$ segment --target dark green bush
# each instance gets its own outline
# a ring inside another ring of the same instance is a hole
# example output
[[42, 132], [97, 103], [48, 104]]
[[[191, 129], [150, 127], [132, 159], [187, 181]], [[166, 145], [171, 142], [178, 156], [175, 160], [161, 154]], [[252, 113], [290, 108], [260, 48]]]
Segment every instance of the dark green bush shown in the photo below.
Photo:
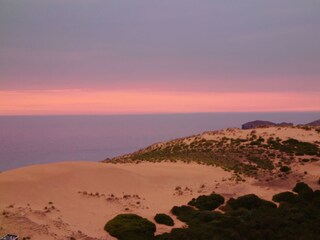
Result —
[[313, 190], [306, 184], [302, 182], [298, 183], [297, 183], [293, 190], [294, 192], [298, 193], [299, 196], [304, 199], [309, 200], [313, 197]]
[[294, 202], [296, 199], [297, 195], [291, 192], [284, 192], [277, 194], [273, 196], [272, 200], [279, 203], [282, 202]]
[[281, 172], [288, 173], [291, 171], [291, 168], [287, 166], [282, 166], [280, 169]]
[[188, 223], [192, 222], [194, 218], [197, 213], [197, 211], [191, 207], [189, 206], [183, 206], [177, 207], [179, 206], [174, 206], [171, 211], [173, 214], [177, 216], [179, 220], [184, 222]]
[[224, 205], [224, 197], [218, 194], [213, 194], [206, 196], [207, 195], [202, 195], [195, 199], [194, 197], [188, 204], [197, 208], [200, 210], [213, 210], [222, 205], [223, 203]]
[[295, 187], [294, 186], [293, 191], [299, 194], [308, 193], [314, 192], [313, 191], [308, 185], [303, 182], [298, 182], [300, 183], [297, 183]]
[[162, 224], [169, 226], [173, 226], [174, 225], [174, 221], [173, 220], [169, 215], [165, 214], [161, 213], [163, 214], [156, 214], [156, 216], [154, 218], [157, 223]]
[[104, 228], [110, 235], [115, 237], [121, 240], [150, 240], [154, 239], [154, 234], [156, 230], [155, 224], [146, 219], [134, 214], [121, 214], [118, 215], [107, 223]]
[[236, 199], [230, 198], [226, 205], [227, 210], [228, 209], [230, 208], [233, 210], [241, 209], [242, 208], [250, 210], [252, 209], [259, 208], [276, 208], [276, 206], [274, 203], [264, 200], [260, 198], [254, 194], [249, 194], [240, 197]]

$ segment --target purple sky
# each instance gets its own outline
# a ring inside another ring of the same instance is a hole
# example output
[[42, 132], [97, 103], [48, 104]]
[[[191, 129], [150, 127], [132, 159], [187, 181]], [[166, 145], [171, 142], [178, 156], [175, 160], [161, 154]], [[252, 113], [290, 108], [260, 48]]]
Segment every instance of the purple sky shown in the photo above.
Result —
[[121, 0], [0, 0], [0, 91], [53, 90], [77, 89], [113, 91], [124, 90], [202, 92], [216, 93], [225, 92], [249, 92], [253, 93], [264, 92], [318, 94], [320, 89], [320, 0], [270, 0], [266, 1], [248, 0], [237, 1], [215, 0]]

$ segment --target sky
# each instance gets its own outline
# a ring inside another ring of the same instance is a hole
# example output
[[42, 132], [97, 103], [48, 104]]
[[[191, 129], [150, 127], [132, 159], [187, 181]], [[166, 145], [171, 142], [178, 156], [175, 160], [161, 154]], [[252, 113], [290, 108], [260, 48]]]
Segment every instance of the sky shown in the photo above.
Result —
[[320, 0], [270, 0], [266, 1], [248, 0], [160, 0], [0, 0], [0, 115], [86, 114], [125, 114], [203, 112], [280, 111], [320, 111]]

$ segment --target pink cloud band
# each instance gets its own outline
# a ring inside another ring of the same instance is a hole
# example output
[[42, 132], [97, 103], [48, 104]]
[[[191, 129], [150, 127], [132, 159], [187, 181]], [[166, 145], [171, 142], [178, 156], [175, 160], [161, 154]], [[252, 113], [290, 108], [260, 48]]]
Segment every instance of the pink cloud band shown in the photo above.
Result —
[[320, 95], [318, 92], [306, 93], [301, 92], [297, 93], [269, 92], [240, 92], [236, 93], [206, 92], [179, 92], [157, 91], [141, 91], [125, 90], [121, 91], [111, 90], [83, 90], [72, 89], [68, 90], [55, 90], [39, 91], [33, 90], [11, 91], [0, 91], [0, 115], [29, 115], [74, 114], [126, 114], [171, 113], [204, 112], [264, 112], [287, 111], [320, 111]]

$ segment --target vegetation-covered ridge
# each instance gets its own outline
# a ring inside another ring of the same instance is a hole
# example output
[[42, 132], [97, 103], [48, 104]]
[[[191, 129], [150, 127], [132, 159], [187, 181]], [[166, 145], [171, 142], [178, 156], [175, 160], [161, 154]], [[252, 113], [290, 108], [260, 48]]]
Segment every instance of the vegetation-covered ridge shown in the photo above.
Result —
[[[115, 237], [120, 240], [219, 240], [234, 240], [238, 239], [249, 240], [254, 240], [258, 239], [265, 240], [271, 239], [276, 240], [299, 240], [303, 239], [314, 240], [319, 239], [320, 233], [320, 190], [313, 191], [307, 184], [301, 182], [296, 184], [293, 190], [277, 194], [273, 196], [273, 202], [264, 200], [253, 194], [244, 195], [235, 199], [231, 198], [225, 203], [224, 197], [215, 193], [207, 196], [204, 195], [192, 200], [186, 205], [173, 207], [171, 211], [178, 219], [186, 224], [184, 228], [173, 228], [170, 232], [155, 236], [156, 227], [152, 222], [137, 215], [131, 214], [120, 214], [108, 222], [105, 226], [105, 230]], [[213, 211], [218, 208], [220, 211]]]
[[291, 171], [290, 165], [295, 162], [299, 162], [303, 164], [320, 159], [320, 127], [270, 127], [266, 128], [259, 128], [252, 130], [229, 129], [210, 132], [205, 132], [201, 134], [152, 145], [146, 148], [133, 153], [104, 161], [116, 163], [149, 161], [149, 162], [172, 161], [195, 162], [210, 165], [219, 166], [238, 175], [243, 174], [247, 176], [256, 176], [262, 172], [275, 174], [280, 177], [283, 177]]

